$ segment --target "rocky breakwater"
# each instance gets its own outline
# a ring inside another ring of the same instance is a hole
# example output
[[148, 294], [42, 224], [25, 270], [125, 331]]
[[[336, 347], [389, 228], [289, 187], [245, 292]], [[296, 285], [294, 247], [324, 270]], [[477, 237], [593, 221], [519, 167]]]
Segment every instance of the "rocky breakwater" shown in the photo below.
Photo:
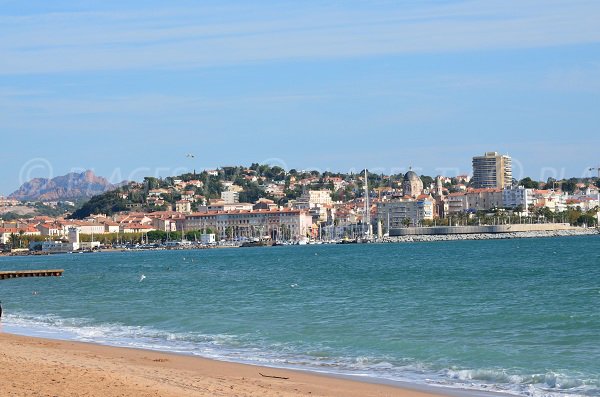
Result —
[[600, 234], [600, 229], [592, 228], [574, 228], [567, 230], [537, 231], [511, 232], [501, 233], [484, 233], [462, 234], [417, 235], [387, 237], [383, 239], [386, 242], [419, 242], [442, 241], [469, 240], [489, 240], [502, 239], [525, 238], [559, 237], [566, 236], [593, 235]]

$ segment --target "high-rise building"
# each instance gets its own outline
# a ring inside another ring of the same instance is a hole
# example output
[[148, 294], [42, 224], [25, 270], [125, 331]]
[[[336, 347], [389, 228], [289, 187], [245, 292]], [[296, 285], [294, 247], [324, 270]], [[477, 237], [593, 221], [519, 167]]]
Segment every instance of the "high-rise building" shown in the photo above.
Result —
[[506, 155], [501, 155], [496, 152], [487, 152], [482, 156], [473, 157], [472, 163], [473, 167], [473, 176], [472, 181], [475, 188], [498, 188], [503, 189], [512, 185], [512, 158]]

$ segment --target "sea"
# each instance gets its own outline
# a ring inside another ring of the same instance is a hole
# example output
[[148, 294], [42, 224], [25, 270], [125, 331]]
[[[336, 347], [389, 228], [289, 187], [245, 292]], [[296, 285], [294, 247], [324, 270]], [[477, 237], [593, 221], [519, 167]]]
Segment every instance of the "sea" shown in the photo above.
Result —
[[311, 371], [378, 382], [409, 384], [428, 388], [477, 392], [496, 392], [520, 396], [600, 396], [600, 236], [587, 236], [477, 241], [460, 241], [381, 244], [315, 245], [224, 249], [114, 252], [42, 256], [0, 257], [0, 270], [64, 268], [64, 277], [8, 279], [0, 282], [0, 296], [4, 309], [2, 332], [195, 355], [220, 360]]

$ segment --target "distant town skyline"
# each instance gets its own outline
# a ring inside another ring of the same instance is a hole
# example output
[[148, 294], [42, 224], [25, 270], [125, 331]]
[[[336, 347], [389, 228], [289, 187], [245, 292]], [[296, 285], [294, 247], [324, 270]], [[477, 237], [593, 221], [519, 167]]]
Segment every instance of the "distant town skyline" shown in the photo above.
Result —
[[535, 179], [591, 176], [600, 164], [597, 102], [600, 96], [600, 3], [593, 1], [426, 1], [422, 2], [356, 1], [312, 3], [266, 2], [251, 5], [240, 1], [162, 3], [155, 1], [103, 2], [67, 1], [0, 2], [0, 194], [8, 195], [29, 178], [54, 176], [90, 169], [114, 182], [148, 176], [169, 176], [187, 170], [265, 162], [289, 168], [347, 172], [367, 168], [381, 173], [404, 172], [411, 166], [420, 174], [449, 176], [472, 173], [471, 158], [492, 151], [512, 156], [514, 178], [529, 176]]

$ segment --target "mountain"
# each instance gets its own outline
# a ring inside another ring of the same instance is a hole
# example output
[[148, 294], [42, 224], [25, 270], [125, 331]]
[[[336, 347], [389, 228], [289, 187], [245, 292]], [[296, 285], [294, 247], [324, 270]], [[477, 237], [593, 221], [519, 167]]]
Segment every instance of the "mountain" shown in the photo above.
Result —
[[91, 197], [117, 188], [120, 185], [113, 185], [104, 178], [95, 175], [93, 171], [89, 170], [81, 173], [72, 173], [50, 179], [42, 178], [35, 178], [25, 183], [16, 191], [11, 194], [9, 198], [26, 201], [48, 201], [73, 200]]

